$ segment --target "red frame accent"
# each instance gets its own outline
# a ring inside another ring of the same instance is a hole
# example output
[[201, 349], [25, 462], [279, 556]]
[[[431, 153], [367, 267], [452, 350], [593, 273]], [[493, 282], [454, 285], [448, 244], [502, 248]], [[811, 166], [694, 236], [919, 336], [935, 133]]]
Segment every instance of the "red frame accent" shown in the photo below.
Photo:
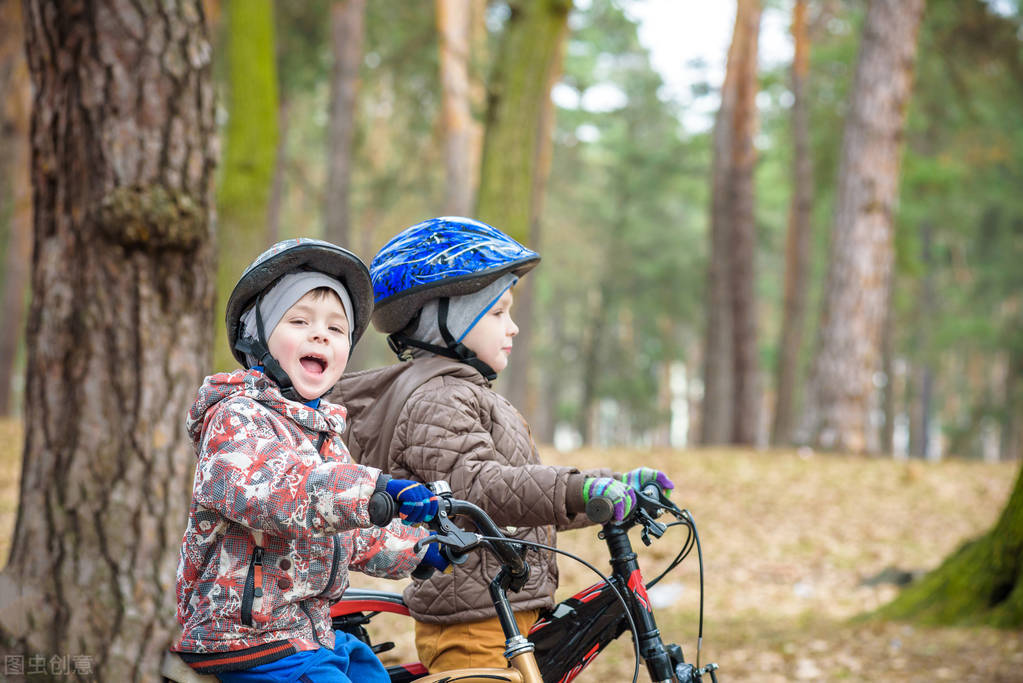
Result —
[[421, 675], [419, 676], [430, 674], [427, 669], [422, 663], [416, 662], [417, 663], [404, 664], [398, 665], [403, 669], [414, 675]]
[[369, 599], [353, 599], [347, 600], [343, 599], [331, 605], [330, 616], [332, 617], [345, 615], [363, 611], [386, 612], [409, 616], [409, 610], [407, 606], [388, 601]]
[[652, 608], [647, 594], [642, 576], [639, 569], [635, 569], [630, 575], [627, 584], [631, 591], [637, 596], [638, 600], [647, 612], [652, 613]]

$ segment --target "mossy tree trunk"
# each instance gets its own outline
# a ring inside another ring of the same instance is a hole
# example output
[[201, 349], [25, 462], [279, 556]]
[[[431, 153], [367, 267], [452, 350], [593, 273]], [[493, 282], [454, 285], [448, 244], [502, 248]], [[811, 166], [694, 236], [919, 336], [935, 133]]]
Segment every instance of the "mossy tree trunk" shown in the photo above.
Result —
[[[571, 0], [518, 0], [510, 4], [511, 13], [504, 31], [488, 85], [488, 100], [477, 204], [477, 217], [506, 232], [521, 243], [539, 249], [540, 231], [538, 215], [542, 202], [543, 183], [536, 180], [544, 177], [551, 143], [552, 117], [550, 110], [550, 94], [553, 82], [560, 70]], [[520, 328], [513, 365], [505, 374], [504, 390], [513, 404], [522, 408], [526, 402], [529, 368], [532, 301], [532, 288], [520, 287], [516, 292], [516, 321]]]
[[1021, 470], [1010, 498], [997, 523], [987, 534], [964, 545], [946, 559], [942, 565], [901, 592], [895, 600], [878, 611], [879, 616], [894, 619], [909, 619], [931, 624], [952, 625], [988, 625], [1006, 628], [1023, 628], [1023, 468]]
[[[269, 245], [265, 243], [266, 229], [278, 139], [278, 102], [273, 5], [271, 0], [226, 0], [225, 19], [227, 26], [228, 95], [223, 167], [217, 198], [219, 237], [219, 265], [217, 279], [218, 310], [222, 310], [235, 284], [246, 266]], [[215, 370], [231, 369], [237, 365], [227, 344], [225, 321], [217, 315], [214, 348]]]
[[4, 94], [0, 106], [0, 226], [7, 224], [5, 242], [0, 236], [0, 253], [5, 254], [0, 285], [0, 318], [5, 322], [0, 328], [0, 416], [15, 413], [13, 380], [22, 334], [30, 261], [32, 200], [29, 173], [30, 158], [29, 131], [31, 100], [30, 80], [25, 56], [20, 0], [2, 0], [0, 4], [0, 26], [5, 27], [0, 33], [0, 93]]
[[82, 3], [33, 0], [24, 4], [27, 54], [34, 87], [31, 178], [34, 192], [32, 298], [28, 316], [24, 451], [18, 511], [9, 562], [0, 577], [0, 649], [5, 657], [44, 658], [46, 674], [62, 681], [70, 672], [104, 681], [155, 680], [161, 655], [175, 633], [175, 571], [191, 486], [192, 452], [181, 423], [209, 361], [213, 298], [212, 186], [216, 151], [210, 45], [199, 0], [150, 7], [128, 0]]

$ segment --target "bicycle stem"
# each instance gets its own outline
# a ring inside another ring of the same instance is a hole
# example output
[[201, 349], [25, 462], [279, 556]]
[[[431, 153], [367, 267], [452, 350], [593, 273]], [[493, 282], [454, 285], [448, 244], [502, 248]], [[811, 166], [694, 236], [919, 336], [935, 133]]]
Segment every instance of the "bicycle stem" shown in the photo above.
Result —
[[637, 596], [637, 591], [642, 591], [642, 598], [647, 600], [641, 577], [637, 586], [633, 586], [632, 578], [641, 576], [637, 556], [633, 551], [627, 530], [618, 525], [606, 524], [601, 533], [608, 547], [614, 576], [623, 584], [635, 626], [640, 651], [652, 680], [658, 682], [674, 680], [674, 669], [672, 661], [660, 637], [660, 633], [653, 616], [649, 601], [644, 608]]

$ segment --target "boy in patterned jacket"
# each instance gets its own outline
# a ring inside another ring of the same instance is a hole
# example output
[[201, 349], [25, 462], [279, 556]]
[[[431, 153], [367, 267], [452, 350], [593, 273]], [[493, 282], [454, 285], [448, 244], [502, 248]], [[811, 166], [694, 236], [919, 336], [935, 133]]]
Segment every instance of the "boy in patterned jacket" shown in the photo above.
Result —
[[[386, 682], [388, 673], [365, 644], [331, 628], [329, 606], [347, 588], [350, 568], [378, 577], [403, 578], [422, 564], [443, 570], [446, 563], [432, 544], [417, 552], [414, 545], [429, 532], [411, 525], [434, 517], [438, 501], [423, 485], [383, 475], [379, 469], [354, 464], [340, 436], [346, 427], [346, 409], [321, 399], [342, 375], [352, 347], [367, 326], [372, 305], [371, 284], [366, 266], [351, 252], [319, 240], [297, 239], [278, 243], [249, 266], [234, 289], [227, 305], [228, 338], [235, 356], [247, 369], [207, 376], [186, 421], [198, 458], [188, 524], [183, 538], [177, 583], [178, 619], [184, 630], [173, 648], [197, 673], [213, 673], [222, 681], [260, 681], [293, 680]], [[370, 498], [391, 495], [404, 522], [371, 518]]]

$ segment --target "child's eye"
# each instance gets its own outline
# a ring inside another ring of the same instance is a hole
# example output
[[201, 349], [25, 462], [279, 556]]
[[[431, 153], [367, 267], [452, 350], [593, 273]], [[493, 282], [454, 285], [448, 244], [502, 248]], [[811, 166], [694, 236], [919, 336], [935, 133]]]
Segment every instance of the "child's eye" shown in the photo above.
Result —
[[333, 326], [329, 328], [332, 332], [344, 335], [348, 333], [342, 328], [337, 326]]

